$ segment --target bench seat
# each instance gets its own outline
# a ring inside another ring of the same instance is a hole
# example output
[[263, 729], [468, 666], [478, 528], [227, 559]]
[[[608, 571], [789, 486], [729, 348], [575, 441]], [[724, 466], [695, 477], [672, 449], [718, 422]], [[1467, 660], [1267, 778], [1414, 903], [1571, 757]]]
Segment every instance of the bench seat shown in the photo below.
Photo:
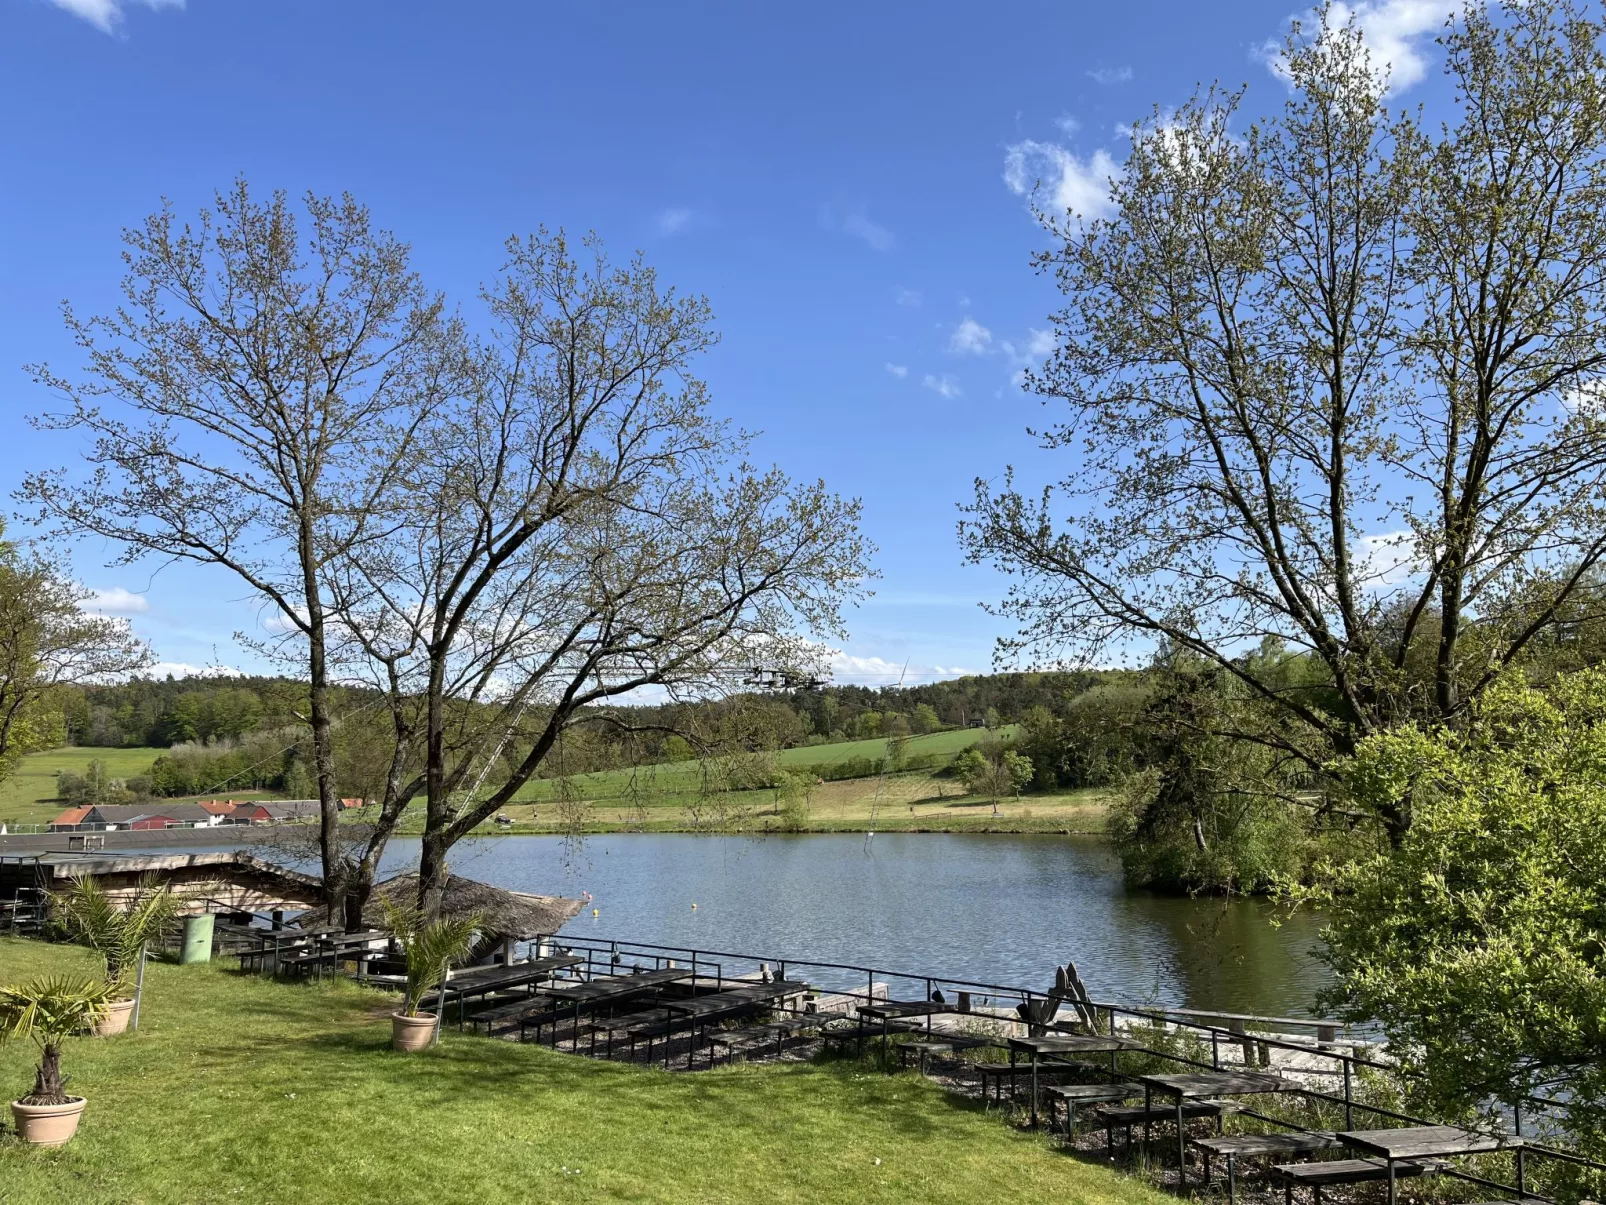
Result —
[[1113, 1104], [1143, 1096], [1143, 1086], [1135, 1083], [1115, 1083], [1111, 1084], [1077, 1084], [1051, 1085], [1042, 1090], [1048, 1102], [1048, 1122], [1050, 1130], [1054, 1130], [1059, 1106], [1063, 1104], [1066, 1115], [1065, 1129], [1068, 1139], [1074, 1140], [1076, 1132], [1076, 1109], [1090, 1105]]
[[1203, 1154], [1202, 1185], [1209, 1186], [1212, 1157], [1223, 1157], [1226, 1161], [1229, 1205], [1236, 1205], [1237, 1161], [1242, 1158], [1312, 1154], [1336, 1148], [1341, 1145], [1333, 1134], [1324, 1132], [1270, 1132], [1253, 1134], [1241, 1134], [1190, 1139], [1189, 1144]]
[[[1312, 1189], [1315, 1205], [1320, 1205], [1322, 1187], [1382, 1181], [1389, 1177], [1387, 1160], [1379, 1158], [1357, 1158], [1302, 1163], [1273, 1165], [1270, 1169], [1273, 1177], [1284, 1182], [1286, 1205], [1292, 1205], [1294, 1188], [1306, 1185]], [[1395, 1178], [1410, 1178], [1431, 1174], [1442, 1169], [1444, 1165], [1440, 1160], [1395, 1160], [1394, 1172]]]

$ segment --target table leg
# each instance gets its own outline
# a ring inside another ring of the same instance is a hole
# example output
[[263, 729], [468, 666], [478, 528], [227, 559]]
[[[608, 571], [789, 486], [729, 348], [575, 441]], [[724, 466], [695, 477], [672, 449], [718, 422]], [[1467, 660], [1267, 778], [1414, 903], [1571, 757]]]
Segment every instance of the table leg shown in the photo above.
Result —
[[1228, 1154], [1228, 1173], [1229, 1205], [1236, 1205], [1236, 1163], [1234, 1155]]
[[1185, 1158], [1185, 1140], [1184, 1119], [1183, 1114], [1184, 1102], [1180, 1093], [1177, 1098], [1176, 1113], [1176, 1120], [1178, 1135], [1179, 1167], [1179, 1183], [1185, 1185], [1186, 1181]]
[[1031, 1128], [1035, 1130], [1038, 1124], [1039, 1058], [1038, 1053], [1035, 1049], [1032, 1053], [1031, 1070]]
[[1144, 1157], [1147, 1158], [1149, 1152], [1151, 1137], [1151, 1126], [1150, 1115], [1152, 1108], [1152, 1091], [1146, 1084], [1145, 1089], [1145, 1098], [1143, 1138], [1143, 1149]]
[[1388, 1205], [1397, 1205], [1397, 1192], [1395, 1163], [1392, 1157], [1386, 1159], [1387, 1167]]

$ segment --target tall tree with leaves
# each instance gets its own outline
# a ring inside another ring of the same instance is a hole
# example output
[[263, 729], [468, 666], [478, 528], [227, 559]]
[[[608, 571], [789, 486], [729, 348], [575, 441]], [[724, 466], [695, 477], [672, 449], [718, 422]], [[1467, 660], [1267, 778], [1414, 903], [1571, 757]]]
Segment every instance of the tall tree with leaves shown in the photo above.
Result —
[[650, 686], [685, 698], [746, 681], [754, 666], [809, 667], [822, 655], [816, 639], [840, 633], [842, 604], [863, 592], [869, 549], [858, 530], [859, 503], [743, 462], [749, 438], [710, 414], [709, 392], [692, 368], [715, 338], [706, 301], [676, 296], [641, 259], [611, 263], [594, 237], [573, 249], [563, 236], [544, 233], [508, 243], [508, 264], [485, 299], [492, 333], [472, 354], [472, 383], [421, 432], [397, 506], [363, 536], [346, 537], [339, 594], [342, 626], [393, 702], [398, 742], [419, 741], [426, 808], [419, 903], [434, 914], [453, 845], [511, 801], [561, 747], [562, 735], [579, 721], [606, 722], [609, 702]]
[[84, 610], [93, 596], [58, 565], [37, 554], [0, 539], [0, 778], [5, 778], [21, 755], [62, 742], [62, 719], [52, 701], [59, 687], [103, 680], [143, 668], [150, 660], [148, 648], [132, 635], [125, 621]]
[[[1403, 718], [1459, 722], [1469, 704], [1562, 619], [1606, 550], [1606, 113], [1603, 22], [1568, 0], [1537, 0], [1494, 11], [1473, 4], [1441, 39], [1456, 94], [1454, 118], [1440, 130], [1386, 109], [1386, 77], [1338, 6], [1325, 9], [1310, 41], [1296, 29], [1282, 62], [1293, 95], [1276, 118], [1239, 127], [1240, 94], [1205, 93], [1173, 115], [1135, 128], [1129, 160], [1109, 188], [1109, 216], [1044, 215], [1059, 244], [1038, 259], [1068, 299], [1054, 320], [1059, 346], [1030, 386], [1070, 414], [1041, 435], [1047, 449], [1079, 453], [1066, 481], [1034, 498], [981, 481], [962, 533], [971, 559], [995, 563], [1019, 579], [1003, 608], [1021, 627], [1003, 651], [1085, 655], [1155, 641], [1191, 651], [1239, 680], [1271, 719], [1248, 736], [1305, 761], [1311, 772]], [[1323, 689], [1284, 691], [1239, 656], [1268, 637], [1322, 666]], [[1410, 821], [1404, 809], [1380, 802], [1381, 820], [1397, 841]]]
[[338, 845], [339, 796], [334, 774], [326, 572], [339, 550], [331, 535], [333, 519], [356, 531], [394, 479], [373, 466], [395, 463], [438, 395], [438, 381], [449, 372], [449, 326], [409, 265], [408, 246], [372, 225], [369, 212], [350, 198], [305, 197], [302, 218], [282, 192], [260, 201], [241, 179], [187, 226], [167, 206], [124, 234], [124, 304], [106, 315], [86, 319], [67, 306], [66, 323], [86, 358], [84, 371], [71, 377], [37, 365], [33, 376], [66, 402], [38, 425], [91, 436], [87, 476], [51, 470], [29, 476], [22, 495], [65, 532], [100, 535], [123, 546], [123, 562], [149, 557], [219, 566], [229, 571], [262, 601], [308, 681], [308, 724], [321, 807], [323, 875], [332, 907], [342, 901], [347, 873]]

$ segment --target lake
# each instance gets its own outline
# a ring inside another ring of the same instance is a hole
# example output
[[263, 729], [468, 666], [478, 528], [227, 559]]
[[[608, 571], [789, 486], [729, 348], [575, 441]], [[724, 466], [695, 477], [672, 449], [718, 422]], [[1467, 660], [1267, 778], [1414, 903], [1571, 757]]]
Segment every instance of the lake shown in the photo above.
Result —
[[[1055, 964], [1074, 959], [1093, 997], [1263, 1014], [1310, 1016], [1326, 971], [1313, 956], [1319, 923], [1307, 914], [1274, 928], [1271, 907], [1253, 900], [1188, 899], [1127, 890], [1117, 860], [1101, 839], [1058, 836], [908, 834], [772, 835], [760, 839], [684, 834], [623, 834], [587, 837], [577, 850], [558, 837], [507, 836], [472, 839], [456, 847], [450, 862], [453, 872], [517, 890], [574, 896], [589, 890], [593, 902], [563, 930], [576, 935], [860, 965], [1014, 986], [1048, 988]], [[417, 865], [417, 839], [396, 839], [387, 854], [386, 872]]]

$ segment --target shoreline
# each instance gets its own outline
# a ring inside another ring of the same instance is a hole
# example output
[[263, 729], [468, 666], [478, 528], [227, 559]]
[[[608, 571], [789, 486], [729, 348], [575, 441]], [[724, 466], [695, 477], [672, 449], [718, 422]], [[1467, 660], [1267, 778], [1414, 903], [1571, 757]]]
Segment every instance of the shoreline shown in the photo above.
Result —
[[[315, 825], [266, 827], [232, 826], [78, 834], [64, 833], [0, 835], [0, 855], [69, 851], [71, 837], [103, 836], [105, 851], [217, 845], [256, 846], [277, 844], [302, 833], [315, 833]], [[902, 824], [890, 821], [872, 830], [879, 834], [1008, 835], [1104, 837], [1103, 822], [1089, 826], [1067, 825], [1049, 817], [1036, 822], [999, 816], [993, 824], [978, 816], [974, 822]], [[682, 824], [631, 826], [620, 824], [587, 824], [576, 836], [585, 837], [638, 834], [662, 834], [753, 837], [867, 834], [872, 831], [866, 824], [847, 822], [840, 824], [819, 824], [790, 829], [769, 825], [731, 828], [693, 827]], [[466, 839], [568, 835], [559, 827], [519, 823], [512, 826], [487, 825], [475, 830]], [[394, 837], [419, 837], [421, 826], [400, 826]]]

